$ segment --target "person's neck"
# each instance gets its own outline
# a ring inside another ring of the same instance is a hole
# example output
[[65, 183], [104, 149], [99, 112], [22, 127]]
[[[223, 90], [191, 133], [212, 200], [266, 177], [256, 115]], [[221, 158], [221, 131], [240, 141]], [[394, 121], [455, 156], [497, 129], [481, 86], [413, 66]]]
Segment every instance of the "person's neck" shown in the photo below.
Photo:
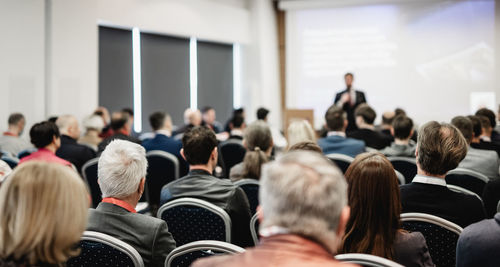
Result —
[[140, 197], [137, 197], [136, 193], [133, 194], [127, 197], [118, 200], [120, 200], [125, 202], [135, 209], [139, 201]]
[[445, 179], [446, 174], [442, 175], [439, 175], [431, 174], [423, 170], [419, 167], [417, 165], [417, 174], [420, 175], [432, 177]]
[[163, 128], [156, 131], [157, 134], [162, 134], [168, 137], [172, 136], [171, 135], [171, 130], [166, 128]]
[[86, 135], [88, 136], [97, 137], [99, 136], [99, 132], [97, 130], [89, 129], [88, 131], [87, 129]]
[[476, 144], [480, 143], [480, 138], [478, 137], [473, 137], [471, 142], [472, 144]]
[[20, 131], [17, 127], [11, 126], [9, 126], [7, 132], [13, 135], [18, 136], [19, 136]]
[[55, 154], [58, 148], [57, 148], [55, 144], [52, 143], [50, 144], [45, 147], [44, 148], [54, 153]]
[[364, 123], [360, 125], [359, 126], [360, 129], [364, 129], [375, 130], [375, 129], [374, 125], [366, 124]]
[[394, 143], [397, 145], [408, 145], [410, 140], [410, 138], [406, 139], [402, 140], [404, 139], [399, 139], [395, 138]]
[[190, 171], [197, 170], [201, 170], [211, 173], [213, 172], [213, 169], [211, 165], [210, 164], [206, 164], [206, 165], [201, 164], [199, 165], [190, 165]]
[[381, 129], [386, 130], [390, 130], [392, 126], [391, 125], [383, 124], [381, 125]]

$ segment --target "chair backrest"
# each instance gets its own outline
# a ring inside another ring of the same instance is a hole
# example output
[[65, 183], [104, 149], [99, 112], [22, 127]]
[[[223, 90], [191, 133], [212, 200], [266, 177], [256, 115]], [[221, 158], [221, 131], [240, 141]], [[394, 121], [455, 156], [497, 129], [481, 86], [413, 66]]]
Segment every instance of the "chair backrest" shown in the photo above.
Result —
[[224, 166], [225, 174], [226, 177], [229, 177], [229, 172], [232, 167], [242, 162], [246, 153], [246, 149], [242, 145], [241, 141], [237, 140], [228, 140], [220, 145], [220, 151], [222, 158]]
[[489, 178], [482, 174], [475, 171], [470, 170], [462, 168], [458, 168], [448, 172], [445, 178], [448, 185], [449, 184], [455, 185], [469, 190], [479, 195], [482, 195], [485, 185], [489, 182]]
[[402, 267], [404, 266], [397, 263], [387, 259], [377, 256], [367, 254], [355, 253], [348, 253], [346, 254], [340, 254], [335, 256], [336, 259], [343, 262], [357, 264], [368, 267]]
[[425, 238], [432, 259], [436, 266], [455, 266], [456, 247], [459, 236], [463, 229], [459, 226], [442, 218], [428, 214], [420, 213], [402, 213], [401, 218], [404, 229], [412, 232], [417, 231], [422, 233]]
[[396, 170], [395, 170], [397, 178], [398, 178], [398, 182], [400, 185], [404, 185], [406, 182], [404, 175], [400, 172]]
[[98, 181], [97, 183], [98, 177], [98, 163], [99, 157], [87, 161], [84, 165], [83, 165], [81, 170], [84, 180], [88, 183], [88, 187], [89, 187], [92, 199], [93, 206], [95, 209], [100, 202], [101, 202], [102, 198], [102, 193], [99, 186]]
[[154, 150], [147, 152], [146, 156], [148, 163], [148, 168], [147, 173], [146, 182], [148, 189], [147, 193], [150, 207], [154, 210], [156, 210], [160, 203], [160, 196], [162, 187], [172, 181], [179, 178], [179, 162], [176, 156], [170, 153], [163, 151]]
[[257, 213], [253, 215], [250, 221], [250, 229], [252, 237], [253, 240], [255, 245], [258, 245], [259, 239], [259, 234], [258, 236], [259, 231], [259, 227], [260, 223], [258, 219], [258, 215]]
[[355, 159], [351, 157], [343, 154], [333, 153], [331, 154], [327, 154], [326, 157], [327, 157], [338, 166], [341, 171], [345, 174], [345, 173], [349, 166], [354, 160]]
[[256, 209], [259, 204], [259, 181], [258, 181], [254, 179], [240, 179], [242, 180], [235, 181], [234, 184], [242, 189], [245, 193], [249, 202], [252, 214], [256, 214]]
[[5, 156], [5, 155], [1, 157], [1, 161], [2, 160], [9, 165], [10, 168], [13, 169], [18, 165], [19, 161], [19, 159], [13, 157], [7, 156]]
[[405, 178], [405, 184], [410, 183], [411, 183], [413, 179], [417, 173], [416, 159], [415, 158], [403, 157], [388, 157], [388, 159], [392, 164], [395, 170], [396, 170], [403, 174]]
[[219, 241], [209, 240], [202, 240], [189, 243], [176, 248], [168, 255], [165, 261], [165, 267], [188, 267], [197, 259], [210, 256], [225, 254], [232, 254], [243, 253], [245, 249], [229, 243]]
[[447, 188], [455, 192], [461, 193], [474, 196], [478, 198], [481, 202], [483, 202], [482, 198], [477, 194], [465, 188], [458, 186], [450, 184], [447, 184]]
[[158, 211], [157, 217], [166, 221], [170, 231], [178, 246], [195, 241], [204, 240], [215, 240], [231, 242], [231, 220], [229, 216], [223, 209], [203, 200], [192, 198], [180, 198], [168, 202], [160, 207]]
[[497, 212], [500, 212], [500, 199], [497, 205]]
[[79, 244], [81, 251], [80, 255], [69, 259], [66, 265], [69, 267], [91, 266], [128, 267], [144, 267], [144, 263], [142, 258], [138, 252], [133, 247], [122, 241], [106, 234], [90, 231], [85, 231]]

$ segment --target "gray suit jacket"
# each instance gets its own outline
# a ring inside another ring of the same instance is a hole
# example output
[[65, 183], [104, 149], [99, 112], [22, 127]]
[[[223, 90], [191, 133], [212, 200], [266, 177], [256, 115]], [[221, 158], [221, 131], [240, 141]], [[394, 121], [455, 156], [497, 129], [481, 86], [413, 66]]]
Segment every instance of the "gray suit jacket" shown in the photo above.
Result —
[[477, 149], [470, 147], [469, 148], [465, 158], [460, 163], [458, 167], [463, 168], [469, 169], [480, 173], [486, 176], [491, 180], [498, 179], [500, 178], [499, 171], [500, 159], [495, 151]]
[[176, 246], [175, 242], [171, 234], [168, 230], [166, 222], [160, 219], [140, 214], [130, 212], [123, 208], [113, 204], [101, 202], [96, 209], [89, 209], [89, 220], [87, 230], [104, 233], [119, 239], [130, 245], [136, 249], [142, 257], [146, 266], [164, 266], [165, 258]]

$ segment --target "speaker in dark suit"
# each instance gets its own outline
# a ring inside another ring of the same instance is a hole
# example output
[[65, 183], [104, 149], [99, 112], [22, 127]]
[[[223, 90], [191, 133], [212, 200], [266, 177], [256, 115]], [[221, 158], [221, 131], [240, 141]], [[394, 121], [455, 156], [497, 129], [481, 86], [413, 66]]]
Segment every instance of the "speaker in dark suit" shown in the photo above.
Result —
[[347, 132], [358, 129], [357, 125], [356, 127], [354, 112], [357, 107], [361, 104], [366, 102], [365, 94], [361, 91], [356, 90], [352, 87], [352, 83], [354, 78], [352, 73], [346, 73], [344, 77], [346, 85], [346, 89], [336, 94], [334, 102], [335, 105], [342, 107], [345, 112], [346, 110], [348, 121], [348, 125], [346, 131]]

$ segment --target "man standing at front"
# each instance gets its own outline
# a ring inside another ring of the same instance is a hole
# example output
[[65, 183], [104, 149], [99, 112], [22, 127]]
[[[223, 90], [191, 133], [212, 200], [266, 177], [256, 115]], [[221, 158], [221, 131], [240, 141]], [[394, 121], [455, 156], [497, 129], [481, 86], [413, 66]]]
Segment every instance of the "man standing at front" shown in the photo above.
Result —
[[342, 108], [347, 114], [348, 124], [346, 131], [347, 132], [358, 129], [356, 125], [356, 120], [354, 114], [356, 108], [362, 103], [366, 103], [366, 99], [364, 93], [361, 91], [355, 90], [352, 85], [354, 78], [352, 73], [346, 73], [344, 76], [346, 87], [346, 89], [336, 94], [334, 102], [335, 105]]

